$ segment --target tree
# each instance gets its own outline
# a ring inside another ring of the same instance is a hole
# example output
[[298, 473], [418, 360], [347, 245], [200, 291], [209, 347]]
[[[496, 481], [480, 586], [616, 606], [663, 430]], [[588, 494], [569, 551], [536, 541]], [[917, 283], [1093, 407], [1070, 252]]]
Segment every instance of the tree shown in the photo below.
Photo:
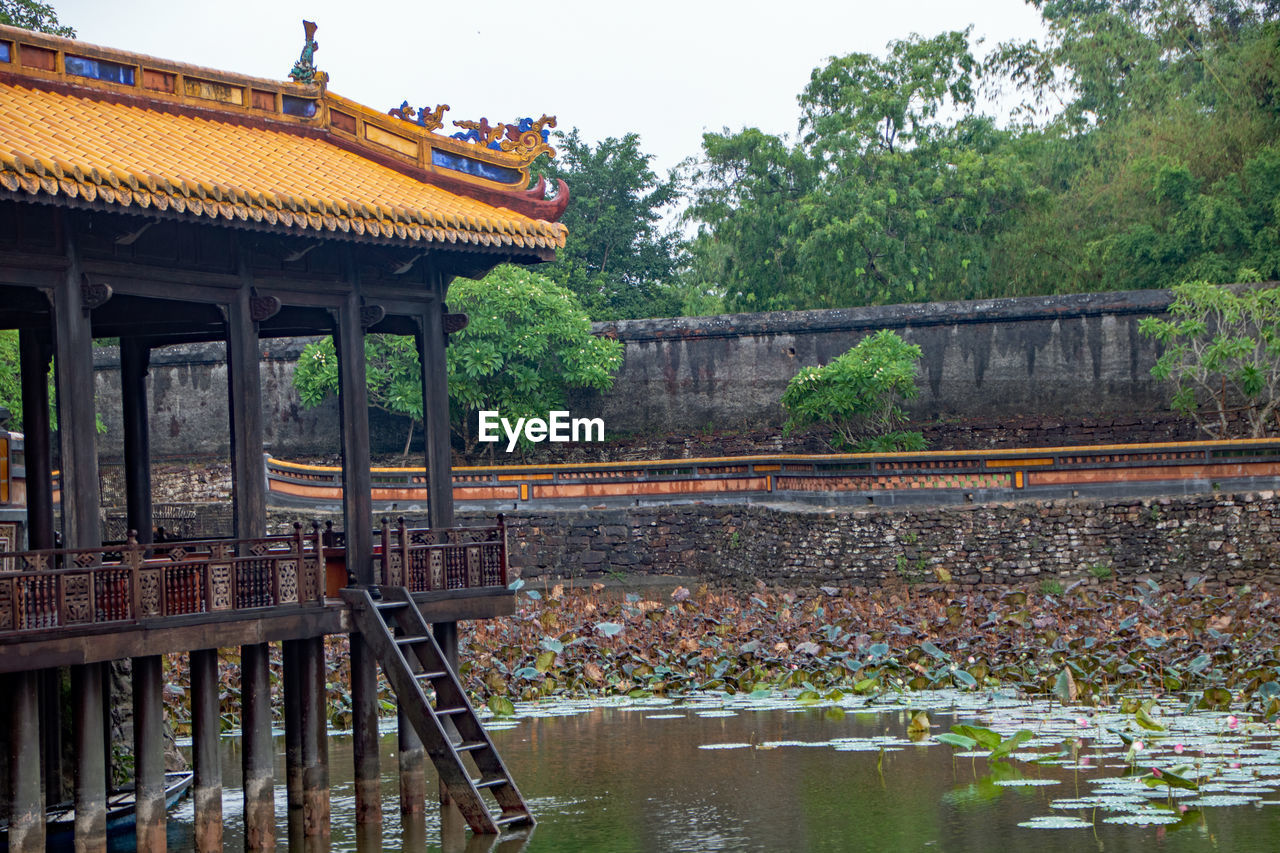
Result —
[[74, 39], [76, 32], [72, 27], [61, 24], [54, 9], [51, 5], [30, 0], [0, 0], [0, 23]]
[[11, 415], [13, 428], [21, 430], [22, 421], [22, 403], [19, 364], [19, 336], [17, 331], [11, 330], [0, 331], [0, 407], [7, 409]]
[[477, 446], [477, 412], [490, 409], [507, 418], [542, 417], [565, 406], [569, 388], [609, 389], [622, 360], [622, 344], [591, 335], [590, 320], [569, 291], [548, 278], [517, 266], [500, 266], [481, 281], [458, 279], [450, 287], [449, 298], [452, 309], [464, 311], [470, 318], [468, 326], [454, 336], [447, 351], [452, 422], [468, 453]]
[[[493, 409], [513, 422], [520, 417], [546, 417], [551, 410], [564, 409], [568, 388], [608, 389], [621, 362], [621, 343], [592, 336], [588, 318], [569, 291], [546, 278], [519, 267], [501, 266], [482, 280], [457, 279], [449, 286], [450, 308], [468, 313], [469, 325], [452, 336], [447, 352], [452, 427], [469, 453], [477, 447], [477, 412]], [[370, 405], [411, 419], [404, 452], [407, 457], [415, 423], [422, 421], [421, 367], [412, 338], [388, 335], [370, 335], [364, 340]], [[332, 338], [326, 338], [305, 347], [295, 370], [294, 381], [304, 407], [314, 407], [338, 391], [338, 366]]]
[[885, 58], [860, 53], [836, 58], [815, 71], [801, 96], [800, 141], [796, 146], [754, 129], [704, 136], [705, 164], [700, 172], [692, 212], [715, 242], [724, 244], [720, 273], [730, 310], [817, 308], [982, 296], [987, 264], [986, 242], [1019, 210], [1026, 184], [1021, 165], [1008, 151], [1011, 134], [997, 129], [991, 120], [972, 115], [978, 66], [969, 48], [967, 32], [949, 32], [927, 39], [916, 36], [891, 43]]
[[1229, 437], [1232, 413], [1242, 413], [1252, 438], [1262, 438], [1270, 428], [1280, 427], [1280, 286], [1235, 290], [1200, 281], [1181, 284], [1173, 288], [1175, 298], [1168, 311], [1172, 318], [1146, 317], [1139, 324], [1140, 333], [1156, 340], [1165, 348], [1151, 372], [1156, 378], [1175, 382], [1177, 388], [1171, 407], [1193, 418], [1200, 428], [1215, 439]]
[[582, 140], [577, 129], [559, 135], [557, 158], [539, 167], [540, 173], [551, 179], [563, 178], [571, 189], [570, 202], [561, 221], [568, 227], [568, 238], [556, 261], [540, 269], [541, 273], [571, 290], [594, 320], [668, 316], [679, 313], [680, 297], [672, 287], [681, 251], [680, 238], [662, 217], [681, 198], [680, 183], [674, 172], [661, 180], [649, 166], [653, 156], [642, 153], [638, 134], [602, 140], [594, 146]]
[[866, 338], [850, 350], [821, 367], [806, 366], [790, 381], [780, 401], [788, 414], [786, 431], [814, 424], [831, 424], [836, 434], [832, 445], [837, 449], [871, 452], [924, 449], [924, 440], [921, 433], [901, 430], [907, 418], [900, 405], [900, 401], [914, 398], [918, 392], [915, 380], [922, 352], [918, 345], [907, 345], [895, 332], [886, 329]]
[[[373, 334], [365, 336], [366, 380], [370, 405], [390, 413], [407, 417], [409, 421], [402, 457], [408, 456], [415, 428], [423, 419], [423, 406], [420, 365], [413, 338], [384, 334]], [[304, 408], [313, 408], [338, 391], [338, 360], [332, 337], [327, 337], [305, 346], [295, 367], [294, 382]]]

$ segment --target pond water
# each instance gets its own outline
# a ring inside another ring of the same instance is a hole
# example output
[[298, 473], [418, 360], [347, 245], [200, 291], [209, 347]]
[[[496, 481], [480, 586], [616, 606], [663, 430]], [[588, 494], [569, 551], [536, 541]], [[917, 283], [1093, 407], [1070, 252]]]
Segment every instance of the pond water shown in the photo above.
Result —
[[[1280, 849], [1280, 730], [1215, 713], [1152, 709], [1165, 731], [1143, 731], [1132, 713], [1099, 713], [968, 694], [927, 693], [876, 703], [854, 698], [810, 705], [791, 700], [705, 696], [679, 704], [652, 699], [519, 705], [516, 719], [491, 722], [494, 741], [539, 821], [530, 837], [475, 838], [430, 802], [425, 820], [403, 824], [398, 813], [394, 733], [383, 738], [384, 822], [380, 832], [360, 839], [355, 832], [350, 738], [336, 733], [329, 740], [333, 822], [331, 838], [320, 847], [290, 843], [283, 787], [277, 790], [280, 847], [289, 850], [528, 851], [1022, 851], [1272, 851]], [[956, 722], [985, 726], [1007, 736], [1025, 727], [1037, 735], [1000, 762], [938, 742], [935, 737]], [[241, 849], [238, 739], [227, 739], [225, 749], [227, 849]], [[1148, 786], [1138, 777], [1155, 767], [1208, 778], [1195, 790]], [[192, 807], [188, 801], [172, 814], [172, 850], [189, 848]], [[919, 744], [908, 738], [908, 726], [919, 709], [928, 709], [932, 728]], [[1142, 741], [1134, 750], [1116, 732]]]

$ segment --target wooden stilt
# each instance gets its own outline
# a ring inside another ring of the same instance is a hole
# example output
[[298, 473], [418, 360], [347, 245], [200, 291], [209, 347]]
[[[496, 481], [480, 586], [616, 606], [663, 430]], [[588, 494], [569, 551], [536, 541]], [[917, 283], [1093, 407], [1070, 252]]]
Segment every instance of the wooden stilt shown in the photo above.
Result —
[[400, 810], [402, 815], [417, 815], [425, 813], [426, 783], [425, 769], [426, 765], [425, 750], [421, 741], [403, 707], [398, 704], [397, 709], [398, 745], [398, 754], [400, 785]]
[[299, 656], [302, 641], [292, 640], [282, 642], [285, 740], [287, 806], [290, 812], [301, 811], [303, 805], [302, 782], [303, 773], [302, 752], [302, 700]]
[[137, 541], [144, 544], [153, 542], [151, 475], [146, 379], [151, 349], [141, 340], [134, 338], [122, 338], [120, 346], [121, 367], [120, 371], [122, 414], [124, 437], [124, 461], [127, 527], [137, 533]]
[[349, 636], [353, 722], [353, 745], [356, 821], [357, 825], [380, 824], [382, 817], [380, 789], [377, 683], [376, 662], [361, 634], [354, 633]]
[[134, 658], [132, 662], [134, 739], [137, 849], [148, 851], [166, 851], [165, 779], [162, 688], [162, 659], [156, 655]]
[[244, 838], [246, 851], [270, 850], [275, 847], [275, 834], [273, 753], [271, 732], [272, 712], [269, 679], [269, 653], [267, 643], [241, 646], [241, 663], [244, 815], [245, 825]]
[[106, 664], [86, 664], [71, 667], [76, 771], [74, 836], [76, 853], [105, 853], [107, 841], [106, 830], [106, 794], [107, 782], [104, 755], [106, 740], [103, 728], [103, 671]]
[[38, 672], [40, 700], [40, 735], [42, 746], [42, 766], [44, 777], [46, 802], [53, 803], [63, 802], [68, 799], [68, 792], [63, 780], [62, 687], [63, 670], [50, 668]]
[[190, 652], [192, 702], [193, 756], [194, 762], [195, 847], [196, 853], [221, 853], [223, 848], [222, 797], [222, 778], [219, 748], [221, 724], [217, 649], [205, 649]]
[[8, 676], [6, 687], [6, 702], [8, 706], [8, 741], [9, 801], [7, 809], [9, 819], [8, 840], [10, 853], [45, 853], [45, 817], [43, 789], [40, 773], [40, 711], [38, 678], [35, 672], [21, 672]]
[[302, 777], [304, 832], [309, 837], [329, 835], [329, 804], [323, 647], [321, 638], [300, 640], [299, 668], [301, 717]]

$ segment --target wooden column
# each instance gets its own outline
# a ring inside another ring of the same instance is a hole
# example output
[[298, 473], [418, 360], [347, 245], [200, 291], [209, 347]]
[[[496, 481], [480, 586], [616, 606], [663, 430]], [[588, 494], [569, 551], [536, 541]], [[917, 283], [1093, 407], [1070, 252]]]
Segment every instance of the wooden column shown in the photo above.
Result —
[[353, 633], [349, 636], [352, 706], [353, 748], [356, 822], [358, 826], [380, 824], [382, 817], [380, 785], [377, 682], [376, 661], [360, 633]]
[[190, 652], [190, 673], [192, 696], [192, 729], [193, 741], [195, 828], [195, 853], [220, 853], [223, 849], [222, 778], [219, 748], [221, 725], [219, 686], [218, 657], [216, 649], [204, 649]]
[[358, 584], [369, 585], [375, 583], [372, 561], [372, 513], [368, 410], [368, 399], [364, 345], [364, 330], [361, 320], [362, 309], [354, 272], [350, 276], [351, 288], [339, 310], [335, 341], [339, 362], [339, 376], [345, 533], [347, 566]]
[[[449, 528], [454, 523], [452, 485], [448, 390], [445, 348], [447, 344], [444, 323], [444, 298], [448, 282], [437, 272], [434, 284], [435, 299], [427, 305], [418, 320], [417, 346], [422, 372], [424, 439], [424, 459], [429, 499], [429, 523], [432, 528]], [[455, 622], [441, 622], [432, 624], [433, 634], [451, 668], [457, 673], [457, 626]], [[449, 803], [447, 790], [442, 782], [438, 789], [438, 799], [441, 804]], [[452, 722], [446, 728], [452, 734]]]
[[244, 272], [245, 282], [227, 307], [227, 347], [229, 408], [235, 536], [240, 539], [257, 538], [265, 536], [266, 484], [263, 463], [263, 428], [261, 408], [260, 358], [257, 326], [253, 318], [252, 291]]
[[271, 694], [269, 682], [269, 652], [267, 643], [242, 646], [241, 651], [242, 727], [244, 813], [244, 841], [246, 851], [270, 850], [275, 846], [275, 832]]
[[162, 663], [159, 655], [133, 658], [132, 669], [135, 789], [136, 793], [136, 824], [137, 850], [166, 851], [166, 830]]
[[302, 704], [304, 698], [301, 692], [300, 653], [301, 640], [287, 640], [282, 642], [284, 705], [285, 751], [287, 805], [292, 819], [294, 811], [300, 812], [303, 807], [302, 781], [303, 775], [302, 752]]
[[445, 352], [446, 340], [444, 331], [442, 299], [446, 285], [442, 282], [435, 288], [439, 298], [427, 305], [419, 321], [417, 344], [422, 370], [423, 411], [425, 442], [425, 464], [429, 498], [429, 525], [434, 528], [445, 528], [453, 525], [453, 503], [451, 471], [450, 422]]
[[302, 721], [303, 794], [304, 834], [310, 837], [329, 835], [330, 806], [326, 714], [325, 664], [322, 638], [312, 638], [301, 641], [303, 651], [300, 670], [302, 685], [301, 695]]
[[89, 314], [92, 305], [105, 301], [111, 291], [103, 285], [92, 287], [83, 279], [73, 238], [68, 232], [66, 236], [68, 264], [66, 274], [54, 292], [56, 377], [61, 453], [61, 499], [64, 548], [94, 548], [101, 544], [98, 467], [95, 442], [96, 426], [91, 328]]
[[19, 334], [21, 387], [24, 421], [25, 456], [27, 479], [28, 546], [32, 549], [55, 548], [52, 477], [51, 434], [49, 412], [48, 373], [52, 357], [52, 348], [47, 334], [23, 328]]
[[120, 370], [126, 502], [127, 510], [127, 527], [137, 532], [137, 541], [146, 545], [153, 541], [152, 484], [149, 439], [149, 412], [146, 388], [146, 378], [149, 367], [150, 347], [138, 338], [122, 338], [120, 342]]
[[74, 799], [75, 803], [74, 836], [76, 853], [105, 853], [107, 847], [106, 824], [106, 765], [104, 759], [106, 740], [103, 725], [103, 671], [105, 664], [74, 665], [71, 669], [75, 757], [76, 766]]
[[6, 681], [6, 699], [8, 715], [8, 743], [9, 801], [7, 808], [9, 819], [8, 848], [11, 853], [45, 853], [45, 815], [43, 789], [40, 771], [40, 705], [37, 673], [29, 671], [11, 674]]

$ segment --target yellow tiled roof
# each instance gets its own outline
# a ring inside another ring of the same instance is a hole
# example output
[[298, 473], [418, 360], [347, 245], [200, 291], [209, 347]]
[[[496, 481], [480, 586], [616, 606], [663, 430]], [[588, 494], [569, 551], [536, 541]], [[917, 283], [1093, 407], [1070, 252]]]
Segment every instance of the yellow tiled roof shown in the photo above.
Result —
[[142, 214], [151, 209], [195, 217], [257, 223], [299, 231], [333, 232], [409, 242], [553, 250], [564, 245], [566, 227], [444, 190], [326, 141], [321, 133], [220, 120], [128, 102], [0, 81], [0, 191], [31, 197], [62, 197]]

